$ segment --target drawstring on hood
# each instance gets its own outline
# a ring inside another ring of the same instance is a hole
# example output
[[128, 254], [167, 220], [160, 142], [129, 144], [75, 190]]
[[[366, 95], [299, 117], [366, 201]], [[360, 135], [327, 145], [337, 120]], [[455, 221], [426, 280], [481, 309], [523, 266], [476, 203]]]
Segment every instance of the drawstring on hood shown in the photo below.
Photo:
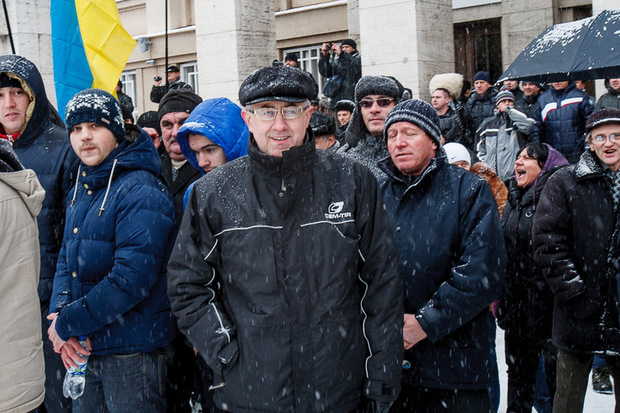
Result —
[[78, 191], [80, 182], [84, 183], [86, 189], [91, 190], [96, 194], [100, 194], [104, 187], [106, 188], [99, 210], [98, 216], [102, 215], [106, 208], [115, 177], [127, 171], [142, 171], [150, 173], [161, 179], [161, 164], [157, 153], [148, 134], [134, 125], [127, 125], [125, 138], [103, 162], [94, 166], [87, 166], [83, 164], [79, 166], [70, 207], [73, 207], [78, 200]]
[[107, 199], [112, 181], [113, 179], [114, 171], [118, 161], [118, 159], [114, 159], [114, 160], [109, 177], [107, 186], [103, 201], [99, 210], [99, 212], [98, 216], [101, 216], [105, 209], [105, 203]]
[[70, 206], [72, 208], [76, 201], [77, 190], [80, 176], [81, 176], [80, 171], [81, 173], [81, 164], [80, 166], [79, 164], [78, 169], [76, 176], [76, 182], [74, 188], [73, 195]]

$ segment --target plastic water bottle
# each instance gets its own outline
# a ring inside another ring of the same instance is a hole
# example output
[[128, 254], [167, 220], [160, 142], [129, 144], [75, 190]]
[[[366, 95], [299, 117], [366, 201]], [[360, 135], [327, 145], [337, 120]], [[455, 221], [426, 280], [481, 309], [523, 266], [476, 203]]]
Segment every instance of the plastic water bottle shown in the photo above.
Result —
[[[82, 354], [78, 352], [78, 353], [85, 361], [77, 367], [71, 367], [67, 369], [63, 385], [63, 395], [67, 398], [76, 399], [83, 394], [85, 386], [85, 374], [87, 366], [88, 356]], [[79, 342], [84, 349], [87, 349], [86, 340], [86, 336], [79, 336], [78, 338]]]

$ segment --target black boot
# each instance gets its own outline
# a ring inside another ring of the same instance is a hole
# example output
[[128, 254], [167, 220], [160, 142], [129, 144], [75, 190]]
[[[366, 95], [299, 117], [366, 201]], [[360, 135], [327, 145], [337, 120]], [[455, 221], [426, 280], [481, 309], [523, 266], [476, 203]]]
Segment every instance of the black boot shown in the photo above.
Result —
[[607, 367], [600, 367], [592, 370], [592, 383], [594, 391], [604, 394], [613, 394], [613, 389], [612, 384], [610, 380], [610, 375]]

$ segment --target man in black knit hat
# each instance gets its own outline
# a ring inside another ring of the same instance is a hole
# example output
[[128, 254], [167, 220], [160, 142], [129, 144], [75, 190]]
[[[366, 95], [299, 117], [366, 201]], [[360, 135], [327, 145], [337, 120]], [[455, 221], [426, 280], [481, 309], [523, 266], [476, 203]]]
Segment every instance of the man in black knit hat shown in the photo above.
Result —
[[183, 212], [183, 197], [189, 185], [200, 177], [201, 173], [188, 164], [176, 139], [176, 134], [195, 107], [202, 102], [202, 98], [186, 88], [168, 92], [161, 100], [158, 111], [158, 115], [162, 135], [161, 139], [165, 149], [161, 156], [164, 181], [175, 200], [177, 215], [177, 228], [180, 223]]
[[384, 135], [390, 156], [379, 164], [388, 177], [381, 185], [385, 203], [395, 237], [400, 261], [401, 278], [405, 291], [403, 342], [405, 349], [402, 377], [402, 391], [390, 412], [409, 412], [434, 413], [449, 412], [470, 413], [489, 412], [491, 407], [488, 389], [497, 378], [498, 373], [495, 354], [495, 322], [488, 305], [497, 298], [501, 290], [506, 256], [497, 205], [488, 185], [473, 174], [448, 163], [440, 142], [440, 126], [438, 114], [431, 105], [420, 100], [408, 100], [398, 104], [386, 118]]

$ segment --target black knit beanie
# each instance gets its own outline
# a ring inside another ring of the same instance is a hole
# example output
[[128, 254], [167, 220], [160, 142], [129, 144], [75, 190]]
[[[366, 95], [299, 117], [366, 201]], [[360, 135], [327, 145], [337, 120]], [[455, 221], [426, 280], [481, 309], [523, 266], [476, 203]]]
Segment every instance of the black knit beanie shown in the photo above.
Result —
[[72, 127], [83, 122], [94, 122], [103, 126], [111, 131], [119, 143], [124, 140], [125, 132], [124, 123], [119, 102], [112, 94], [100, 89], [87, 89], [76, 94], [67, 104], [65, 112], [65, 121], [69, 138], [70, 136]]
[[169, 91], [162, 99], [160, 102], [158, 112], [158, 120], [160, 121], [163, 116], [168, 113], [178, 112], [191, 113], [194, 109], [197, 106], [202, 102], [202, 98], [189, 89], [175, 89]]

